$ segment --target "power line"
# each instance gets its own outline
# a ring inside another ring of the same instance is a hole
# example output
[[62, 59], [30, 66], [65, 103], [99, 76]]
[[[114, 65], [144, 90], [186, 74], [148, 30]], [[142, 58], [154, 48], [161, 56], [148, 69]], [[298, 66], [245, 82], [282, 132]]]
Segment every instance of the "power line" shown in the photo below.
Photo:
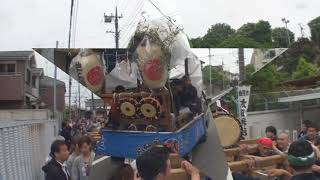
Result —
[[[128, 17], [134, 17], [130, 19], [133, 19], [125, 25], [120, 28], [122, 28], [121, 32], [123, 32], [127, 31], [132, 24], [136, 19], [137, 15], [141, 13], [140, 12], [144, 4], [144, 0], [141, 0], [138, 4], [136, 9], [137, 10], [133, 11], [137, 13], [134, 15], [132, 14]], [[131, 16], [132, 15], [134, 16]]]
[[[132, 32], [132, 27], [136, 25], [140, 20], [140, 19], [136, 17], [141, 13], [142, 13], [141, 11], [144, 5], [144, 3], [141, 3], [139, 9], [138, 8], [137, 12], [134, 17], [130, 23], [131, 24], [128, 24], [126, 28], [120, 31], [123, 31], [122, 34], [126, 34], [124, 39], [126, 39], [126, 40], [122, 42], [122, 47], [128, 43], [130, 41], [132, 33], [129, 33], [131, 29]], [[142, 2], [144, 2], [143, 0]]]
[[75, 13], [73, 21], [74, 21], [73, 25], [74, 23], [73, 28], [73, 47], [75, 47], [75, 42], [77, 31], [77, 24], [78, 14], [79, 4], [79, 0], [76, 0]]
[[174, 23], [170, 17], [169, 17], [164, 13], [160, 10], [161, 9], [157, 7], [152, 1], [153, 0], [148, 0], [160, 13], [160, 14], [168, 20], [172, 25], [176, 26], [176, 28], [177, 28], [182, 32], [185, 34], [183, 31], [183, 29], [178, 26]]
[[128, 21], [127, 19], [123, 24], [124, 25], [119, 28], [123, 28], [123, 26], [125, 26], [129, 24], [129, 22], [132, 18], [129, 17], [133, 17], [135, 12], [136, 12], [136, 10], [139, 6], [143, 0], [139, 0], [135, 6], [127, 17], [128, 17]]

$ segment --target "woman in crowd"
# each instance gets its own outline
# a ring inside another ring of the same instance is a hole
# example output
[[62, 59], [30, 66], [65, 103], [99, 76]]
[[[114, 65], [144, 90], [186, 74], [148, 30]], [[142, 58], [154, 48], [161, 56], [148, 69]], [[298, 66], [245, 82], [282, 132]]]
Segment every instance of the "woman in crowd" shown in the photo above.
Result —
[[307, 120], [304, 120], [302, 123], [302, 128], [300, 134], [298, 135], [298, 139], [302, 138], [302, 137], [306, 136], [307, 132], [307, 128], [311, 125], [311, 121]]
[[73, 137], [71, 143], [69, 153], [70, 151], [70, 155], [67, 161], [66, 160], [66, 165], [69, 172], [72, 172], [72, 166], [76, 157], [78, 157], [80, 154], [80, 150], [78, 145], [79, 143], [80, 138], [78, 137]]
[[87, 136], [84, 136], [80, 138], [78, 146], [79, 146], [80, 150], [80, 155], [77, 157], [76, 157], [72, 166], [72, 180], [88, 180], [89, 178], [90, 171], [92, 166], [92, 162], [93, 162], [95, 157], [95, 153], [92, 150], [92, 143], [91, 139]]
[[266, 137], [271, 139], [272, 141], [276, 141], [277, 139], [277, 131], [275, 127], [273, 126], [268, 126], [265, 131], [266, 135]]

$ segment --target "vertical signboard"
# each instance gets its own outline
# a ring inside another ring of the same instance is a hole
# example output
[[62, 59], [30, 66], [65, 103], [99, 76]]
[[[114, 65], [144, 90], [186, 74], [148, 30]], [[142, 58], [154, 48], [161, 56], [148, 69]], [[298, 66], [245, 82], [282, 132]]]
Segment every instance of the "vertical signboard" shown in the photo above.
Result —
[[247, 111], [249, 103], [250, 94], [250, 90], [251, 86], [238, 86], [238, 102], [239, 116], [240, 122], [242, 126], [243, 130], [243, 135], [246, 139], [248, 135], [247, 122]]

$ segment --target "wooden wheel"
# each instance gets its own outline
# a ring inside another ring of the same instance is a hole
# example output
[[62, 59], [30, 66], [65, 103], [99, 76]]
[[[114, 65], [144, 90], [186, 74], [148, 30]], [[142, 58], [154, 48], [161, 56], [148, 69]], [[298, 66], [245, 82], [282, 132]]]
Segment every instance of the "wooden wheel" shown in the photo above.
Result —
[[137, 104], [138, 104], [136, 100], [131, 98], [128, 99], [124, 98], [125, 99], [120, 99], [120, 103], [119, 107], [120, 109], [121, 115], [127, 118], [133, 118], [136, 114], [136, 108]]
[[161, 106], [159, 101], [152, 97], [146, 97], [141, 100], [139, 104], [140, 104], [139, 112], [138, 112], [140, 116], [145, 117], [147, 119], [152, 120], [156, 119], [160, 116]]

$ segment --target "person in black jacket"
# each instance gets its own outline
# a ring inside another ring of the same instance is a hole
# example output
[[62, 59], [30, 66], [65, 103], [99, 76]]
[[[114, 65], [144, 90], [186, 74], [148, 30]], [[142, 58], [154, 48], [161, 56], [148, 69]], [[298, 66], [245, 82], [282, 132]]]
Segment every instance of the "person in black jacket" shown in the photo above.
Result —
[[189, 108], [193, 114], [196, 114], [201, 113], [201, 101], [199, 97], [198, 96], [197, 89], [192, 85], [191, 80], [189, 76], [185, 76], [182, 78], [183, 82], [183, 88], [181, 94], [181, 106], [185, 107], [189, 107]]
[[62, 128], [59, 134], [63, 137], [65, 138], [66, 146], [67, 144], [68, 148], [70, 147], [71, 143], [72, 136], [71, 135], [71, 130], [72, 130], [70, 126], [69, 126], [67, 122], [62, 122]]
[[67, 169], [64, 162], [68, 159], [69, 154], [67, 145], [66, 145], [65, 141], [61, 140], [57, 140], [53, 142], [51, 146], [51, 150], [50, 155], [52, 158], [46, 165], [42, 167], [42, 169], [45, 173], [45, 180], [71, 180], [69, 171]]

